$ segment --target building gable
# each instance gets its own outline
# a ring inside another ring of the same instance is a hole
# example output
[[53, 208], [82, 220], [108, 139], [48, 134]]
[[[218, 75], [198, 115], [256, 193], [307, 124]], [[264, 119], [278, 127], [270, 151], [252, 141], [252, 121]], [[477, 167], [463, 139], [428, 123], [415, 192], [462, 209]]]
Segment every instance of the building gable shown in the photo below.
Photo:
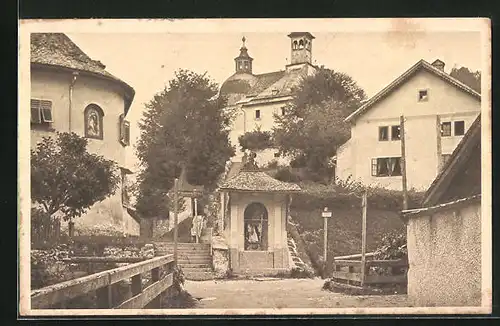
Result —
[[[360, 117], [368, 112], [381, 106], [380, 103], [385, 99], [393, 94], [393, 93], [402, 88], [411, 81], [415, 80], [414, 76], [423, 75], [420, 73], [424, 72], [435, 77], [434, 79], [439, 81], [444, 85], [448, 85], [459, 92], [467, 95], [467, 96], [480, 101], [480, 95], [472, 89], [459, 81], [423, 60], [422, 59], [378, 93], [371, 98], [357, 110], [345, 119], [346, 122], [355, 122]], [[415, 99], [417, 99], [417, 94], [415, 94]]]

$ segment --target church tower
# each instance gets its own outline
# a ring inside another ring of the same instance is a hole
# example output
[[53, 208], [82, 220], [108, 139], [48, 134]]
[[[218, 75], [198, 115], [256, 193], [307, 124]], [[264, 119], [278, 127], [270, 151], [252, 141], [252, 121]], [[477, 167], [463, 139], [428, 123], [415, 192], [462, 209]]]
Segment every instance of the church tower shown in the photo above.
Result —
[[247, 73], [252, 74], [252, 64], [253, 58], [251, 58], [248, 54], [248, 50], [245, 45], [246, 38], [244, 37], [243, 36], [242, 41], [243, 43], [241, 48], [240, 49], [240, 55], [234, 59], [235, 61], [235, 65], [236, 73]]
[[288, 36], [291, 40], [291, 65], [307, 63], [312, 64], [312, 41], [315, 37], [308, 32], [291, 32]]

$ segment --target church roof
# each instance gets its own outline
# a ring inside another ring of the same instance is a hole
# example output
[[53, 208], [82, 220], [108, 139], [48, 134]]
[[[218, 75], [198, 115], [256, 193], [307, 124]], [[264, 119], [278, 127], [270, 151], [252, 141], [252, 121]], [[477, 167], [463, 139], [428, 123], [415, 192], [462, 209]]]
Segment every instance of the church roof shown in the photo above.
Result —
[[125, 116], [129, 108], [135, 95], [134, 89], [126, 83], [105, 70], [105, 66], [99, 61], [93, 60], [76, 45], [68, 36], [63, 33], [31, 33], [31, 64], [64, 68], [86, 73], [118, 83], [124, 89], [126, 97], [126, 101]]
[[[307, 68], [305, 65], [297, 69], [291, 69], [284, 71], [276, 71], [262, 74], [252, 75], [244, 73], [236, 73], [226, 80], [222, 85], [220, 93], [228, 97], [228, 101], [227, 105], [233, 105], [246, 97], [249, 100], [244, 105], [251, 105], [253, 101], [257, 101], [283, 97], [292, 95], [293, 89], [302, 79], [307, 73]], [[249, 75], [255, 78], [248, 77]]]
[[273, 178], [266, 173], [261, 171], [252, 171], [242, 170], [236, 175], [224, 182], [220, 187], [221, 190], [249, 192], [280, 192], [284, 193], [301, 191], [301, 189], [298, 185], [291, 183], [283, 182]]
[[448, 74], [435, 67], [422, 59], [397, 78], [390, 84], [375, 95], [359, 108], [344, 120], [347, 122], [353, 121], [365, 113], [377, 103], [395, 90], [401, 85], [407, 81], [419, 71], [425, 70], [435, 75], [450, 84], [478, 99], [481, 100], [481, 95], [468, 86], [459, 81]]

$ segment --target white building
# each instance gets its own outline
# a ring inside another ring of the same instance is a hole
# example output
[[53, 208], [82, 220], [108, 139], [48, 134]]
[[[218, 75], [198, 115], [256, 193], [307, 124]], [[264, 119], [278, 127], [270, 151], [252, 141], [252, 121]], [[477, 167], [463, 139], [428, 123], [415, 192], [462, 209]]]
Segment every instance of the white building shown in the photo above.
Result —
[[368, 185], [376, 185], [396, 190], [402, 190], [401, 164], [400, 115], [405, 117], [405, 145], [407, 180], [408, 189], [425, 190], [435, 178], [444, 162], [449, 157], [480, 112], [480, 94], [444, 72], [444, 62], [437, 60], [431, 64], [421, 59], [414, 65], [349, 116], [345, 121], [351, 124], [351, 138], [337, 150], [336, 165], [336, 176], [344, 180], [350, 177]]
[[[241, 160], [242, 153], [239, 146], [238, 137], [246, 133], [258, 129], [262, 131], [271, 131], [275, 123], [274, 114], [282, 114], [283, 107], [292, 99], [294, 88], [304, 76], [314, 74], [318, 68], [312, 64], [312, 41], [315, 37], [307, 32], [293, 32], [288, 35], [290, 39], [291, 63], [285, 66], [285, 70], [282, 70], [260, 74], [254, 74], [252, 66], [254, 58], [250, 57], [243, 38], [243, 42], [239, 56], [235, 58], [235, 73], [222, 84], [220, 94], [227, 97], [227, 109], [237, 113], [231, 129], [230, 141], [237, 149], [236, 161]], [[290, 160], [276, 156], [277, 150], [271, 148], [257, 153], [256, 162], [261, 165], [274, 160], [286, 165]]]

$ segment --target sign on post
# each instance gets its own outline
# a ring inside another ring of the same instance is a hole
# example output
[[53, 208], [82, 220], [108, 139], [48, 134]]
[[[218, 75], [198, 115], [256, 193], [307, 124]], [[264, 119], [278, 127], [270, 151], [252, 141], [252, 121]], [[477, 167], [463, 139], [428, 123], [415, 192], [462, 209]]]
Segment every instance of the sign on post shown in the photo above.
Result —
[[332, 217], [332, 213], [333, 212], [329, 211], [328, 207], [324, 207], [323, 211], [322, 212], [322, 216], [324, 220], [324, 257], [325, 267], [327, 267], [327, 247], [328, 249], [327, 242], [327, 238], [328, 232], [327, 234], [328, 226], [328, 219]]

